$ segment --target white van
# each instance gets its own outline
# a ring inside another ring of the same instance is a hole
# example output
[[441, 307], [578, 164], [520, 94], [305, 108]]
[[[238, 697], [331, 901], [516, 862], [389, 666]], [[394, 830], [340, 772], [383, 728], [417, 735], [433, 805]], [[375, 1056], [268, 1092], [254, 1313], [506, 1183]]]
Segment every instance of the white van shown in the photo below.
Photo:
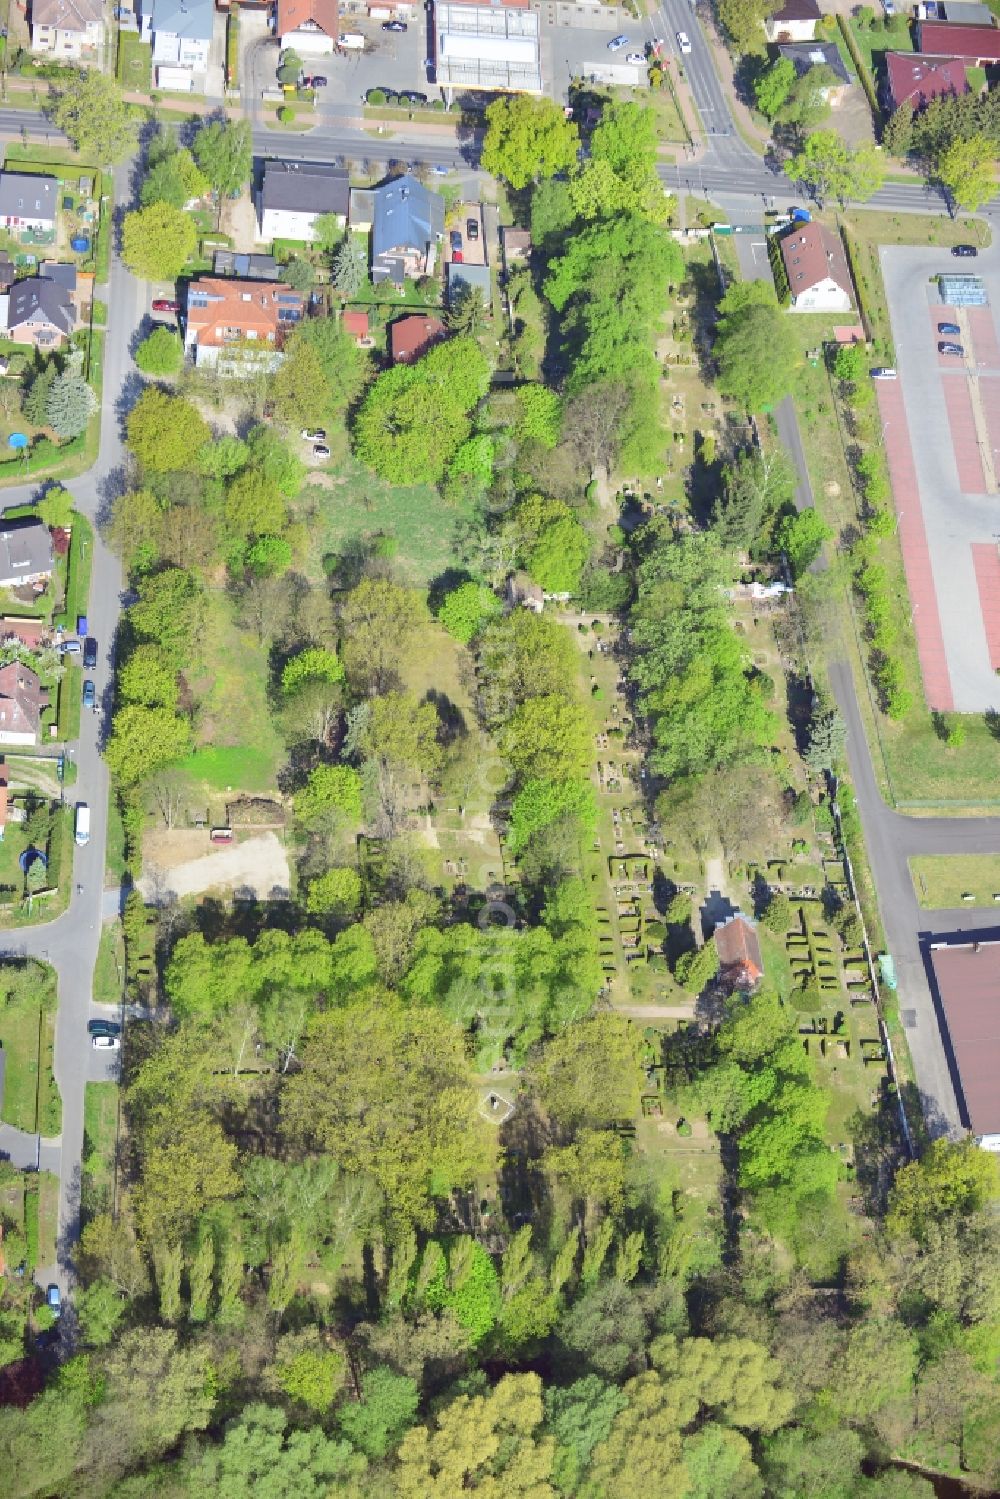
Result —
[[88, 804], [82, 802], [77, 805], [75, 825], [75, 844], [82, 846], [88, 844], [90, 836], [90, 809]]
[[338, 37], [337, 44], [338, 47], [345, 50], [364, 50], [366, 43], [365, 38], [362, 34], [354, 33], [343, 33]]

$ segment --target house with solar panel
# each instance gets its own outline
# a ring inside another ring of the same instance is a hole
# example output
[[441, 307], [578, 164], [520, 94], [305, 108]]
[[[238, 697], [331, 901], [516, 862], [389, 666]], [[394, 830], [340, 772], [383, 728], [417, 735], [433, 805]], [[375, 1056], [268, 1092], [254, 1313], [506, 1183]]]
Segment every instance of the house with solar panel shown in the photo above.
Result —
[[401, 286], [405, 279], [433, 274], [444, 233], [445, 205], [442, 197], [424, 186], [412, 175], [408, 174], [361, 193], [352, 190], [350, 203], [351, 227], [355, 232], [371, 232], [372, 254], [372, 281], [377, 284], [388, 281]]
[[185, 348], [199, 368], [215, 368], [226, 374], [238, 374], [251, 365], [273, 371], [281, 363], [283, 341], [305, 316], [305, 303], [302, 295], [283, 282], [259, 281], [204, 276], [191, 283], [188, 291], [185, 336]]

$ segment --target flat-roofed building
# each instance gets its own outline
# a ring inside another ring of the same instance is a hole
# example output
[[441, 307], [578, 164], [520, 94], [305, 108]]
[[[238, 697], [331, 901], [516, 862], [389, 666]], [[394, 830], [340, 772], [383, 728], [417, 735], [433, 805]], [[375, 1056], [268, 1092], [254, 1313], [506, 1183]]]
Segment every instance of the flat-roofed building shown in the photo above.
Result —
[[435, 5], [434, 20], [436, 81], [444, 91], [473, 90], [491, 92], [522, 92], [540, 94], [543, 89], [541, 68], [538, 14], [531, 10], [506, 5], [452, 4]]

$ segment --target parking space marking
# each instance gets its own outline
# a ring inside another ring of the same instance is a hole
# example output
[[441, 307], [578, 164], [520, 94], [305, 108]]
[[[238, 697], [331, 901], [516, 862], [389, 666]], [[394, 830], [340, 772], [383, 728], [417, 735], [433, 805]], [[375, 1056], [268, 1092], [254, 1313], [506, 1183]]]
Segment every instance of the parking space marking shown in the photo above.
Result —
[[931, 709], [949, 712], [955, 706], [939, 612], [931, 561], [901, 386], [898, 382], [880, 382], [877, 393], [894, 501], [898, 514], [898, 532], [911, 602], [914, 606], [912, 619], [926, 701]]
[[986, 495], [987, 487], [978, 442], [975, 418], [968, 380], [964, 372], [943, 376], [941, 383], [950, 431], [960, 490], [963, 494]]
[[1000, 671], [1000, 553], [996, 544], [991, 542], [972, 543], [973, 559], [991, 668]]

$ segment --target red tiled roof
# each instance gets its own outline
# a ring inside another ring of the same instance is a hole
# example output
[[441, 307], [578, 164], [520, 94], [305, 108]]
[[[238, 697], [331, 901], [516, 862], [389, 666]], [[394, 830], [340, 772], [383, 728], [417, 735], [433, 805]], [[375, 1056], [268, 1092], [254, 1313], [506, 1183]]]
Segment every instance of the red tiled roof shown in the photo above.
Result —
[[975, 62], [1000, 62], [1000, 29], [987, 25], [944, 24], [920, 22], [917, 27], [919, 51], [923, 54], [956, 57]]
[[1000, 1072], [1000, 944], [993, 942], [972, 942], [960, 945], [932, 946], [930, 954], [969, 1125], [976, 1134], [1000, 1134], [1000, 1089], [996, 1086]]
[[48, 638], [51, 630], [43, 620], [25, 617], [3, 616], [0, 620], [0, 640], [16, 639], [30, 648], [35, 648]]
[[238, 337], [244, 338], [251, 334], [259, 341], [277, 343], [278, 335], [296, 326], [294, 319], [279, 318], [279, 312], [304, 314], [304, 303], [301, 296], [284, 283], [254, 281], [225, 278], [201, 277], [189, 286], [187, 310], [189, 336], [202, 347], [220, 347]]
[[345, 311], [342, 319], [344, 331], [356, 338], [363, 338], [369, 335], [369, 314], [364, 311]]
[[887, 81], [893, 109], [898, 108], [909, 100], [917, 110], [936, 97], [965, 94], [969, 90], [964, 61], [952, 56], [936, 57], [924, 54], [888, 52], [886, 56]]
[[425, 315], [409, 315], [393, 323], [390, 330], [391, 352], [394, 363], [408, 363], [420, 357], [430, 346], [441, 338], [446, 332], [445, 324], [437, 317]]
[[277, 32], [280, 36], [297, 29], [308, 22], [313, 22], [325, 33], [336, 41], [339, 33], [338, 5], [336, 0], [278, 0], [278, 11]]
[[41, 687], [40, 680], [36, 673], [21, 662], [15, 661], [0, 669], [0, 730], [10, 733], [38, 733], [41, 710], [49, 704], [49, 693]]
[[814, 220], [810, 222], [797, 223], [780, 241], [780, 248], [793, 299], [829, 277], [851, 298], [853, 290], [845, 252], [838, 236]]
[[715, 928], [714, 940], [721, 967], [725, 970], [730, 969], [737, 970], [753, 983], [763, 975], [763, 962], [756, 931], [746, 918], [738, 914]]

